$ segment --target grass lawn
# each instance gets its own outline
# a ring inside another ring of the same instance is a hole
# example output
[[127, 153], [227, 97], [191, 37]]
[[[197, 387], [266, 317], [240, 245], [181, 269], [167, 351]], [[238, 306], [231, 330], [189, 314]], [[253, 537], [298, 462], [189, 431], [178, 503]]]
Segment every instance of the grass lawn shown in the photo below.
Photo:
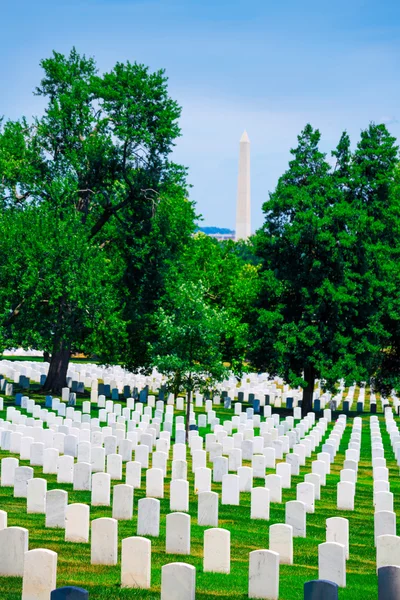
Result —
[[[193, 479], [190, 456], [188, 452], [188, 474], [190, 491], [191, 537], [191, 556], [166, 555], [165, 550], [165, 518], [169, 511], [169, 476], [165, 481], [165, 497], [161, 502], [160, 538], [152, 538], [152, 585], [150, 590], [120, 589], [120, 561], [117, 567], [90, 566], [90, 544], [64, 543], [64, 530], [44, 528], [44, 515], [30, 515], [26, 513], [26, 499], [13, 499], [12, 488], [0, 488], [0, 509], [8, 512], [8, 525], [26, 527], [29, 531], [29, 549], [46, 548], [58, 552], [57, 586], [76, 585], [88, 589], [93, 600], [111, 600], [131, 598], [155, 599], [160, 597], [161, 566], [176, 561], [191, 563], [196, 567], [196, 598], [247, 599], [249, 552], [256, 549], [268, 549], [269, 525], [285, 522], [285, 501], [296, 499], [296, 484], [304, 480], [304, 475], [311, 470], [311, 462], [316, 456], [309, 458], [299, 477], [293, 477], [291, 490], [283, 490], [283, 504], [271, 504], [270, 522], [250, 520], [250, 493], [241, 493], [240, 507], [219, 506], [219, 526], [231, 531], [231, 571], [229, 575], [203, 573], [202, 563], [204, 527], [197, 526], [197, 499], [193, 492]], [[339, 592], [340, 600], [374, 600], [377, 596], [373, 518], [373, 493], [369, 415], [363, 415], [362, 442], [354, 512], [336, 511], [336, 487], [351, 433], [352, 419], [348, 421], [335, 462], [331, 467], [331, 474], [327, 476], [327, 485], [321, 488], [321, 500], [316, 502], [315, 514], [307, 515], [307, 538], [294, 538], [294, 562], [292, 566], [280, 565], [280, 600], [303, 600], [303, 582], [318, 578], [318, 544], [325, 541], [325, 522], [328, 517], [341, 516], [348, 518], [350, 525], [350, 557], [347, 563], [347, 587]], [[380, 415], [381, 428], [387, 463], [390, 473], [390, 484], [395, 500], [395, 513], [400, 509], [400, 486], [397, 467], [383, 419]], [[49, 489], [63, 489], [68, 491], [68, 503], [90, 503], [90, 492], [73, 492], [72, 485], [57, 484], [55, 475], [43, 475], [40, 467], [35, 467], [35, 476], [47, 478]], [[142, 489], [135, 491], [135, 504], [133, 521], [119, 521], [118, 540], [136, 535], [137, 501], [145, 495], [145, 477], [142, 469]], [[20, 600], [22, 583], [21, 578], [0, 578], [2, 600]], [[91, 507], [91, 519], [111, 516], [111, 507]], [[234, 412], [216, 408], [221, 421], [231, 417]], [[213, 484], [211, 490], [221, 492], [221, 484]], [[254, 486], [263, 486], [265, 481], [255, 479]], [[203, 436], [210, 429], [204, 429], [199, 432]], [[10, 455], [0, 451], [0, 458]], [[20, 465], [28, 465], [28, 461], [20, 461]], [[171, 460], [167, 474], [171, 475]], [[0, 418], [6, 418], [3, 410]]]

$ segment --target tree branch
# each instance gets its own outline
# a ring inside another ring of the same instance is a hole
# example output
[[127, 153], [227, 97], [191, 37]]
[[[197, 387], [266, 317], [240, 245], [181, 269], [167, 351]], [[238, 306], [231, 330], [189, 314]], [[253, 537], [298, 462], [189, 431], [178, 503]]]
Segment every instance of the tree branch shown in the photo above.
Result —
[[13, 320], [17, 317], [20, 311], [20, 309], [24, 303], [25, 301], [25, 299], [23, 299], [12, 311], [8, 318], [7, 323], [10, 324], [11, 324]]

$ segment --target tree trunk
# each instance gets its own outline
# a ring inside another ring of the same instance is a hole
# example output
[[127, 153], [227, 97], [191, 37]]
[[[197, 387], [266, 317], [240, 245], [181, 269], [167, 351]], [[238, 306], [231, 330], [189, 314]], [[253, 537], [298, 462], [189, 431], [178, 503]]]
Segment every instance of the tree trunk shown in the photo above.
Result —
[[187, 445], [189, 441], [189, 433], [190, 419], [190, 415], [191, 401], [192, 393], [190, 390], [188, 393], [187, 400], [186, 419], [186, 441]]
[[313, 395], [314, 390], [315, 380], [316, 373], [313, 365], [306, 365], [304, 372], [304, 379], [307, 383], [307, 385], [303, 391], [302, 414], [304, 417], [308, 412], [312, 411]]
[[45, 383], [43, 387], [43, 391], [50, 392], [57, 394], [61, 394], [62, 388], [66, 386], [66, 379], [69, 362], [71, 354], [71, 349], [70, 345], [62, 340], [57, 339], [54, 344], [53, 351], [51, 357], [48, 374]]
[[179, 394], [181, 387], [180, 373], [178, 370], [175, 374], [173, 384], [173, 388], [174, 400], [175, 402]]
[[43, 356], [44, 363], [45, 362], [50, 362], [51, 359], [50, 354], [48, 351], [44, 351]]

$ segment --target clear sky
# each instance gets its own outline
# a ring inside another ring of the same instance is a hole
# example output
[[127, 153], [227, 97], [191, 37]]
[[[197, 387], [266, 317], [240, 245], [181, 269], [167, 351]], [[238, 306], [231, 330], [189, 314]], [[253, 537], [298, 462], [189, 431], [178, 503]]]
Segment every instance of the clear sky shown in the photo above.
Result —
[[181, 122], [182, 134], [175, 151], [175, 160], [189, 167], [192, 196], [204, 218], [203, 224], [234, 228], [235, 217], [238, 147], [241, 132], [246, 128], [251, 142], [252, 222], [253, 230], [262, 224], [261, 207], [287, 165], [290, 147], [296, 145], [296, 136], [307, 122], [320, 129], [323, 137], [322, 148], [328, 152], [335, 146], [342, 130], [348, 129], [354, 144], [361, 130], [371, 121], [386, 123], [393, 134], [400, 139], [400, 2], [392, 0], [245, 0], [0, 0], [0, 113], [10, 118], [41, 113], [41, 100], [32, 96], [32, 91], [40, 79], [39, 61], [56, 50], [67, 54], [74, 44], [79, 52], [94, 56], [101, 71], [110, 69], [116, 61], [130, 60], [144, 63], [152, 69], [166, 68], [170, 92], [183, 108]]

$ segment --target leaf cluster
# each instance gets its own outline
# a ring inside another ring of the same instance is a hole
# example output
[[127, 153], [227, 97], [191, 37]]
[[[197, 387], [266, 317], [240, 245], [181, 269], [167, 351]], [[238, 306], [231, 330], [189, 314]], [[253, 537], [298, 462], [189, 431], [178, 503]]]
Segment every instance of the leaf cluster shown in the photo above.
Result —
[[320, 133], [308, 124], [298, 138], [298, 146], [292, 150], [293, 159], [263, 208], [266, 221], [255, 237], [256, 253], [262, 261], [261, 274], [262, 283], [251, 325], [252, 342], [250, 355], [254, 365], [273, 374], [279, 374], [294, 385], [307, 385], [303, 374], [308, 367], [323, 381], [326, 388], [333, 389], [337, 380], [343, 378], [348, 382], [367, 380], [379, 367], [383, 351], [391, 336], [387, 321], [387, 295], [393, 293], [397, 284], [400, 212], [399, 197], [394, 191], [395, 178], [398, 162], [398, 148], [384, 126], [372, 124], [363, 133], [353, 153], [348, 135], [344, 133], [333, 155], [336, 164], [333, 168], [319, 149]]

